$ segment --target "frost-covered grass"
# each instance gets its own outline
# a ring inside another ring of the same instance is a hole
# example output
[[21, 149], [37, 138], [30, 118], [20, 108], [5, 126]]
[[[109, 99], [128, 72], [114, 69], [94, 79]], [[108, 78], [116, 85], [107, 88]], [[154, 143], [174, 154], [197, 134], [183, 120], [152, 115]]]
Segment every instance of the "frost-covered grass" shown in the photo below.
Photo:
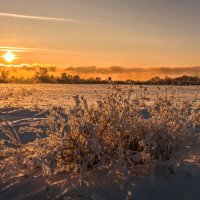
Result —
[[[2, 187], [1, 191], [5, 190], [8, 185], [14, 181], [34, 176], [37, 173], [43, 174], [46, 189], [53, 175], [65, 172], [73, 176], [78, 176], [80, 187], [84, 179], [84, 174], [91, 170], [107, 168], [110, 173], [115, 172], [119, 172], [125, 175], [137, 173], [142, 169], [146, 169], [149, 174], [153, 177], [156, 169], [160, 166], [164, 166], [163, 174], [176, 173], [177, 168], [181, 167], [185, 159], [192, 155], [198, 147], [198, 134], [200, 134], [200, 109], [198, 99], [198, 94], [193, 94], [193, 97], [188, 100], [182, 99], [177, 94], [176, 90], [172, 89], [170, 90], [157, 88], [153, 100], [148, 98], [148, 88], [141, 86], [137, 92], [132, 86], [125, 88], [111, 83], [111, 89], [107, 91], [104, 95], [97, 96], [96, 101], [89, 104], [84, 96], [77, 95], [73, 97], [75, 104], [67, 109], [58, 106], [50, 108], [43, 112], [40, 108], [40, 114], [46, 117], [23, 124], [23, 123], [16, 128], [13, 122], [1, 120], [0, 125], [1, 130], [0, 163], [0, 182], [5, 183], [6, 186]], [[37, 136], [33, 142], [23, 143], [20, 139], [20, 135], [24, 132], [34, 132]]]

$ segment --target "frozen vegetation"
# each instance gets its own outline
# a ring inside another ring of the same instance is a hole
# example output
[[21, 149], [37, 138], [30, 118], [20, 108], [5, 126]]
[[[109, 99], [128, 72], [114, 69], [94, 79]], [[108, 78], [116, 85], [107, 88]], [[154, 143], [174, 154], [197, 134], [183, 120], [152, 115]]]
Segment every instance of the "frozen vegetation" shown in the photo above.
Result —
[[200, 133], [200, 99], [198, 86], [179, 87], [133, 86], [119, 86], [111, 83], [107, 89], [108, 85], [75, 85], [1, 85], [0, 100], [0, 199], [90, 199], [94, 200], [107, 199], [199, 199], [200, 177], [199, 137]]

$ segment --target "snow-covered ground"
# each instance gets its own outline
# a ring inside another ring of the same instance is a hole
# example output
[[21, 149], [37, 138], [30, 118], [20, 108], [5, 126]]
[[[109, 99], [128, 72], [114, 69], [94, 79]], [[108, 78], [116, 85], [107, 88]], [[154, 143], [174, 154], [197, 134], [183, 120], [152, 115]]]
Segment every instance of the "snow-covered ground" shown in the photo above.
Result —
[[72, 177], [64, 173], [55, 176], [51, 178], [48, 188], [46, 187], [44, 177], [36, 174], [32, 177], [22, 178], [20, 180], [10, 182], [11, 185], [1, 184], [1, 188], [7, 187], [0, 193], [0, 198], [7, 200], [11, 199], [20, 200], [24, 199], [31, 200], [55, 199], [60, 194], [62, 195], [57, 199], [71, 200], [69, 199], [78, 200], [96, 200], [111, 199], [121, 200], [125, 199], [147, 200], [151, 199], [154, 200], [180, 200], [184, 199], [189, 200], [199, 200], [200, 175], [195, 174], [191, 171], [199, 171], [199, 166], [192, 164], [188, 164], [185, 168], [175, 174], [165, 175], [157, 175], [154, 181], [154, 185], [152, 185], [151, 177], [142, 172], [135, 175], [129, 175], [126, 177], [120, 174], [108, 174], [108, 170], [102, 169], [95, 170], [86, 173], [82, 186], [79, 185], [78, 177]]
[[[21, 147], [13, 154], [5, 158], [1, 155], [0, 166], [0, 199], [5, 200], [13, 199], [14, 200], [31, 200], [62, 199], [66, 200], [75, 199], [97, 200], [110, 199], [134, 199], [138, 200], [149, 199], [166, 199], [179, 200], [177, 199], [198, 200], [200, 196], [200, 144], [197, 139], [195, 148], [187, 156], [181, 164], [181, 166], [177, 166], [173, 172], [169, 172], [165, 165], [140, 165], [142, 164], [135, 165], [134, 171], [129, 170], [125, 173], [118, 171], [112, 171], [106, 167], [102, 167], [91, 169], [85, 171], [80, 186], [80, 174], [63, 171], [58, 172], [50, 176], [45, 177], [40, 168], [29, 169], [31, 173], [27, 172], [27, 166], [23, 165], [25, 154], [19, 151], [23, 151]], [[0, 85], [0, 136], [1, 140], [6, 138], [2, 127], [8, 124], [10, 131], [20, 133], [13, 138], [18, 139], [23, 146], [35, 141], [38, 136], [35, 126], [39, 129], [43, 127], [46, 122], [52, 107], [60, 107], [68, 109], [75, 105], [73, 97], [77, 95], [84, 96], [88, 101], [89, 105], [101, 98], [98, 96], [105, 96], [107, 93], [111, 95], [107, 85], [54, 85], [39, 84], [35, 85]], [[166, 87], [147, 86], [147, 90], [139, 86], [134, 86], [133, 89], [134, 98], [141, 98], [143, 103], [150, 104], [160, 95], [164, 98], [174, 98], [176, 102], [187, 101], [195, 104], [191, 107], [197, 112], [195, 124], [199, 129], [200, 105], [199, 86], [173, 87]], [[42, 141], [47, 137], [46, 133], [38, 134]], [[142, 110], [144, 117], [146, 120], [146, 111]], [[195, 132], [197, 138], [200, 133]]]
[[[82, 85], [72, 84], [68, 85], [50, 84], [6, 84], [0, 84], [0, 108], [11, 107], [20, 107], [31, 108], [37, 106], [41, 108], [47, 108], [50, 106], [58, 106], [67, 107], [74, 103], [72, 96], [79, 95], [81, 96], [84, 95], [88, 101], [92, 102], [97, 99], [97, 95], [104, 95], [109, 91], [110, 85], [85, 85], [87, 84]], [[181, 99], [191, 99], [195, 97], [198, 92], [200, 92], [200, 86], [166, 86], [168, 87], [162, 86], [143, 86], [148, 88], [146, 96], [150, 98], [155, 98], [157, 93], [164, 93], [164, 88], [166, 88], [168, 93], [172, 93], [172, 89]], [[135, 89], [135, 94], [139, 94], [141, 90], [141, 86], [133, 86], [134, 91]], [[121, 86], [125, 88], [129, 88], [129, 86]]]

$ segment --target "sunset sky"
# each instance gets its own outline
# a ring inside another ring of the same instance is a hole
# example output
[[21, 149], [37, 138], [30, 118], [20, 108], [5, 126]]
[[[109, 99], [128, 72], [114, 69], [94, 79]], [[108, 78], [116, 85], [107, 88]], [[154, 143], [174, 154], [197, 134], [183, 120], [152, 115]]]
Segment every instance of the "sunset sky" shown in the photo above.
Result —
[[12, 51], [16, 56], [12, 63], [14, 65], [18, 65], [25, 63], [31, 65], [35, 63], [65, 67], [72, 66], [94, 66], [106, 68], [112, 66], [122, 66], [128, 68], [150, 68], [171, 67], [175, 68], [200, 66], [200, 28], [199, 24], [200, 14], [200, 0], [72, 0], [0, 0], [0, 65], [7, 64], [3, 56], [7, 51]]

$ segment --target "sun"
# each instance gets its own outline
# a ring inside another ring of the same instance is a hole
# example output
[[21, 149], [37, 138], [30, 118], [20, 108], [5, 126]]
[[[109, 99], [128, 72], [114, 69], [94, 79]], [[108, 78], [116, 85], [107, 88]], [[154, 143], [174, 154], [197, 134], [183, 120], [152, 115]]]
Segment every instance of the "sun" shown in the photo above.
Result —
[[8, 63], [12, 62], [15, 58], [15, 55], [10, 51], [8, 52], [7, 53], [3, 55], [3, 57]]

